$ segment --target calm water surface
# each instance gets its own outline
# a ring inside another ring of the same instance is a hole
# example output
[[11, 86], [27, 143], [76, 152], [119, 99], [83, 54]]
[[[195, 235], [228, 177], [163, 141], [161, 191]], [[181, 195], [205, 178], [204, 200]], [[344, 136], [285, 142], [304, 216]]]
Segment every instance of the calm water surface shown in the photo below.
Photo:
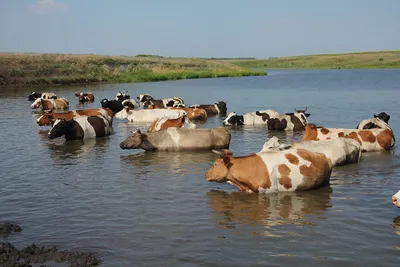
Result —
[[[400, 188], [400, 162], [395, 149], [391, 152], [364, 154], [361, 163], [335, 168], [332, 174], [330, 187], [308, 192], [263, 195], [240, 193], [231, 185], [206, 182], [204, 175], [216, 157], [212, 152], [192, 153], [154, 153], [138, 150], [122, 151], [118, 144], [134, 129], [146, 129], [145, 125], [137, 125], [118, 120], [114, 120], [114, 133], [110, 137], [89, 141], [64, 143], [64, 139], [49, 140], [46, 135], [50, 127], [38, 127], [34, 120], [38, 116], [31, 108], [27, 96], [32, 89], [9, 89], [0, 89], [1, 164], [0, 189], [0, 221], [10, 221], [21, 225], [23, 232], [0, 238], [0, 242], [11, 242], [19, 248], [30, 244], [55, 245], [61, 249], [92, 251], [98, 254], [103, 261], [102, 266], [368, 266], [400, 266], [400, 211], [391, 204], [390, 196]], [[187, 104], [212, 103], [218, 100], [228, 101], [228, 110], [240, 113], [271, 108], [281, 112], [292, 112], [294, 108], [308, 107], [310, 122], [329, 127], [354, 128], [358, 122], [383, 110], [391, 115], [390, 124], [396, 133], [400, 132], [399, 108], [400, 90], [400, 70], [271, 70], [268, 76], [177, 81], [157, 83], [147, 83], [51, 88], [58, 96], [69, 98], [72, 109], [79, 108], [74, 92], [82, 90], [95, 92], [96, 102], [83, 107], [100, 107], [99, 101], [104, 97], [113, 98], [118, 90], [127, 90], [133, 96], [148, 92], [156, 97], [182, 96]], [[232, 135], [231, 149], [235, 155], [246, 155], [260, 150], [266, 138], [276, 135], [288, 142], [301, 139], [302, 133], [271, 133], [264, 127], [230, 127]], [[197, 127], [221, 127], [223, 118], [213, 117]]]

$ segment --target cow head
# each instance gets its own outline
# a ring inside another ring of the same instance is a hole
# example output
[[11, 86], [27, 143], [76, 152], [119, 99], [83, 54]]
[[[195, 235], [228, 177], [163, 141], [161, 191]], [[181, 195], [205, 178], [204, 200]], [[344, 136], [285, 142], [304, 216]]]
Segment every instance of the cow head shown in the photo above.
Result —
[[147, 99], [146, 101], [142, 102], [142, 105], [144, 109], [151, 108], [154, 106], [153, 99]]
[[108, 108], [109, 106], [109, 104], [111, 101], [105, 98], [100, 101], [102, 108]]
[[288, 149], [292, 146], [291, 145], [283, 144], [281, 143], [279, 138], [275, 136], [272, 136], [268, 141], [264, 143], [262, 150], [261, 149], [260, 153], [274, 151], [281, 151], [287, 149]]
[[116, 101], [120, 101], [121, 102], [125, 100], [130, 99], [130, 96], [128, 92], [127, 91], [125, 92], [118, 92], [116, 95], [115, 99]]
[[34, 109], [39, 108], [42, 104], [42, 100], [41, 98], [37, 98], [31, 105], [31, 108]]
[[307, 106], [304, 110], [296, 109], [297, 108], [294, 109], [296, 113], [302, 113], [307, 117], [311, 116], [310, 115], [310, 113], [306, 113], [307, 109]]
[[227, 110], [227, 101], [223, 102], [225, 101], [219, 101], [215, 103], [215, 106], [216, 104], [221, 114], [226, 114]]
[[267, 112], [262, 112], [262, 113], [258, 111], [257, 111], [254, 113], [258, 116], [262, 116], [261, 117], [264, 122], [270, 119], [271, 119], [272, 116]]
[[65, 119], [57, 119], [54, 123], [52, 128], [49, 132], [48, 134], [48, 138], [53, 139], [59, 137], [60, 137], [68, 132], [68, 127], [69, 129], [72, 125], [73, 120], [68, 121]]
[[153, 99], [153, 97], [151, 95], [147, 94], [142, 94], [138, 96], [137, 99], [138, 99], [140, 103], [142, 103], [148, 100]]
[[34, 92], [30, 92], [32, 93], [28, 95], [28, 99], [31, 101], [37, 100], [36, 99], [41, 97], [41, 93]]
[[147, 135], [146, 134], [142, 134], [140, 130], [136, 130], [138, 131], [133, 132], [131, 136], [127, 137], [124, 141], [120, 143], [120, 148], [123, 149], [133, 149], [140, 148], [143, 142], [147, 139]]
[[400, 189], [397, 193], [392, 196], [392, 202], [396, 207], [400, 208]]
[[386, 114], [388, 113], [382, 112], [378, 114], [379, 115], [374, 114], [374, 118], [378, 118], [382, 120], [386, 123], [388, 123], [389, 119], [390, 119], [390, 115]]
[[136, 108], [136, 105], [133, 103], [135, 103], [133, 99], [126, 99], [121, 102], [122, 106], [126, 109], [131, 110]]
[[231, 112], [225, 119], [223, 122], [223, 125], [227, 126], [232, 125], [244, 125], [244, 117], [242, 116], [237, 115], [237, 113], [235, 112]]
[[53, 125], [54, 123], [53, 114], [50, 110], [50, 112], [48, 112], [39, 117], [36, 121], [39, 126], [44, 126]]
[[228, 150], [222, 151], [224, 152], [213, 150], [213, 152], [219, 154], [220, 158], [215, 160], [212, 167], [209, 169], [205, 175], [206, 180], [212, 182], [227, 182], [228, 180], [227, 175], [228, 177], [230, 167], [232, 166], [231, 160], [232, 154], [232, 152]]

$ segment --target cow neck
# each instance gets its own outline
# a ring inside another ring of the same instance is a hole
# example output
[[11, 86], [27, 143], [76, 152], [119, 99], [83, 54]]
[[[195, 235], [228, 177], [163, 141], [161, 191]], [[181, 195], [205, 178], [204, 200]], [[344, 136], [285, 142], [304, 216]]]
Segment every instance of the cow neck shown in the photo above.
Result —
[[156, 147], [148, 140], [149, 136], [143, 141], [142, 142], [139, 147], [147, 151], [154, 150], [156, 150]]
[[[242, 173], [246, 172], [246, 168], [253, 168], [250, 166], [248, 166], [248, 162], [245, 162], [248, 160], [249, 156], [244, 156], [246, 157], [242, 157], [236, 158], [232, 157], [231, 156], [230, 161], [233, 165], [229, 168], [229, 172], [227, 176], [228, 180], [242, 191], [249, 191], [258, 192], [258, 188], [262, 185], [255, 185], [250, 183], [249, 179], [243, 179], [244, 177], [242, 176], [246, 175], [249, 173], [244, 173], [246, 174], [242, 175]], [[258, 177], [254, 177], [255, 180]], [[250, 155], [250, 157], [252, 156], [254, 155]]]
[[71, 120], [71, 127], [68, 127], [66, 132], [65, 134], [65, 138], [67, 141], [72, 140], [83, 139], [84, 135], [84, 132], [82, 128], [79, 124], [79, 123], [74, 120]]

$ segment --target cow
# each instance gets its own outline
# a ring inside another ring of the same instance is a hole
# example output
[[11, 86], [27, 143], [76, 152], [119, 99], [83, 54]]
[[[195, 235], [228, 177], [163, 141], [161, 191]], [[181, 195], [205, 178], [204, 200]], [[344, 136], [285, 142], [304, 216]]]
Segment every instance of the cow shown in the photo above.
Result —
[[51, 92], [39, 93], [35, 92], [31, 92], [31, 93], [28, 97], [29, 100], [32, 101], [33, 101], [39, 98], [46, 99], [55, 99], [57, 98], [56, 94]]
[[[207, 111], [201, 108], [195, 108], [177, 107], [168, 108], [168, 109], [175, 110], [182, 110], [186, 112], [189, 119], [196, 120], [206, 120], [207, 118]], [[147, 109], [166, 109], [164, 108], [160, 108], [153, 106], [148, 106]]]
[[147, 94], [142, 94], [137, 97], [137, 98], [144, 109], [149, 108], [147, 107], [152, 106], [158, 108], [177, 107], [177, 106], [181, 107], [185, 107], [184, 102], [184, 100], [180, 97], [167, 98], [158, 100], [154, 99], [151, 95]]
[[113, 113], [110, 109], [97, 108], [97, 109], [75, 110], [64, 113], [58, 113], [50, 112], [46, 113], [39, 117], [36, 121], [39, 126], [45, 126], [52, 125], [55, 119], [63, 119], [70, 120], [75, 117], [84, 115], [89, 116], [102, 116], [107, 119], [110, 123], [111, 124], [112, 123], [114, 114]]
[[51, 129], [48, 134], [48, 138], [53, 139], [65, 135], [66, 141], [75, 140], [86, 139], [107, 136], [112, 133], [112, 127], [109, 121], [102, 116], [77, 116], [70, 120], [62, 119], [57, 119], [54, 123]]
[[361, 146], [363, 152], [367, 152], [389, 150], [395, 145], [395, 137], [393, 131], [389, 129], [371, 129], [365, 130], [353, 129], [331, 128], [318, 127], [313, 124], [307, 124], [305, 127], [305, 131], [302, 139], [303, 141], [312, 140], [326, 140], [335, 139], [339, 137], [351, 138], [357, 141]]
[[118, 92], [116, 95], [115, 99], [116, 101], [120, 101], [122, 102], [124, 100], [131, 99], [130, 95], [127, 91], [125, 92]]
[[78, 97], [78, 101], [81, 103], [85, 103], [86, 102], [90, 103], [94, 102], [94, 97], [93, 93], [87, 92], [79, 92], [74, 94], [76, 95], [74, 96]]
[[185, 116], [181, 116], [176, 119], [171, 119], [167, 117], [163, 117], [154, 121], [148, 128], [147, 132], [155, 132], [164, 129], [172, 127], [182, 128], [186, 123], [187, 127], [187, 128], [191, 129], [196, 128], [196, 125], [188, 119], [187, 115], [183, 115]]
[[291, 149], [283, 151], [264, 152], [238, 157], [233, 157], [231, 151], [213, 151], [219, 153], [221, 157], [215, 160], [212, 166], [205, 175], [206, 180], [210, 182], [228, 182], [235, 186], [241, 191], [247, 192], [266, 193], [285, 191], [299, 191], [316, 189], [329, 184], [332, 168], [330, 161], [324, 154], [303, 149]]
[[400, 189], [397, 193], [392, 196], [392, 203], [398, 208], [400, 208]]
[[280, 114], [272, 118], [269, 113], [257, 112], [256, 111], [256, 115], [261, 116], [262, 120], [267, 122], [268, 131], [269, 130], [292, 131], [304, 130], [305, 125], [308, 123], [307, 117], [311, 115], [306, 112], [307, 108], [304, 110], [296, 110], [296, 108], [294, 113], [290, 113]]
[[170, 127], [172, 128], [163, 129], [156, 132], [143, 134], [138, 130], [134, 132], [122, 142], [120, 144], [120, 149], [143, 149], [147, 151], [173, 151], [196, 150], [201, 150], [224, 149], [229, 148], [231, 135], [225, 128], [203, 128], [193, 129]]
[[150, 109], [134, 110], [130, 110], [126, 108], [124, 108], [119, 112], [114, 115], [118, 119], [126, 119], [130, 122], [142, 123], [146, 122], [150, 122], [150, 123], [165, 116], [172, 119], [175, 119], [179, 117], [187, 114], [185, 111], [181, 110], [159, 109]]
[[362, 121], [357, 125], [356, 129], [369, 129], [378, 128], [387, 129], [391, 129], [387, 122], [389, 121], [390, 117], [391, 116], [384, 112], [382, 112], [378, 114], [379, 115], [374, 114], [374, 118], [366, 119]]
[[197, 104], [189, 106], [191, 108], [201, 108], [206, 110], [208, 116], [219, 115], [226, 115], [227, 111], [227, 101], [219, 101], [214, 104]]
[[264, 143], [263, 148], [260, 153], [264, 152], [275, 151], [281, 151], [291, 149], [305, 149], [309, 151], [323, 153], [331, 162], [332, 166], [339, 166], [348, 164], [353, 163], [359, 163], [361, 156], [361, 146], [356, 140], [348, 138], [341, 137], [336, 139], [331, 140], [313, 141], [314, 140], [307, 141], [295, 142], [291, 144], [282, 144], [277, 136], [272, 136], [268, 141]]
[[266, 120], [265, 122], [260, 115], [257, 115], [257, 113], [267, 114], [271, 117], [275, 117], [279, 115], [279, 113], [274, 110], [261, 110], [263, 111], [250, 112], [243, 115], [239, 115], [235, 112], [230, 112], [223, 122], [223, 125], [227, 126], [232, 125], [249, 125], [262, 124], [266, 124]]
[[115, 114], [124, 109], [124, 106], [123, 106], [121, 101], [115, 100], [109, 100], [105, 98], [101, 100], [100, 103], [103, 109], [104, 108], [108, 108]]
[[63, 109], [67, 109], [69, 108], [69, 104], [68, 100], [64, 98], [50, 99], [46, 99], [38, 98], [32, 103], [31, 108], [34, 109], [39, 108], [41, 105], [43, 110]]

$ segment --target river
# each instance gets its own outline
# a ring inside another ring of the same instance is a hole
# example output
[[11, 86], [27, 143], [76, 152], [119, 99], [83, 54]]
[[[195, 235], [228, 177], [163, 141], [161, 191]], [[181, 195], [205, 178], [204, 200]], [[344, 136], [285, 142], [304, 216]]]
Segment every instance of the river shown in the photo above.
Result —
[[[0, 242], [10, 242], [19, 249], [34, 242], [39, 245], [55, 245], [59, 248], [95, 252], [103, 261], [102, 266], [337, 266], [398, 266], [400, 258], [400, 211], [391, 204], [391, 195], [400, 190], [400, 162], [395, 148], [390, 152], [364, 154], [360, 163], [334, 168], [329, 186], [315, 191], [264, 195], [241, 193], [231, 185], [206, 182], [204, 176], [216, 156], [212, 152], [190, 153], [159, 153], [119, 149], [119, 143], [135, 129], [146, 129], [145, 125], [137, 125], [119, 120], [113, 121], [114, 132], [110, 137], [84, 142], [65, 142], [63, 138], [51, 140], [47, 138], [48, 127], [38, 127], [35, 122], [36, 114], [27, 98], [32, 88], [0, 88], [1, 131], [0, 146], [0, 221], [8, 221], [19, 224], [23, 228], [22, 232], [0, 237]], [[114, 84], [66, 87], [36, 88], [37, 91], [51, 91], [70, 100], [70, 109], [99, 107], [101, 98], [114, 98], [118, 91], [128, 91], [133, 97], [147, 92], [157, 98], [182, 96], [187, 104], [213, 103], [219, 100], [227, 101], [228, 112], [244, 113], [261, 109], [274, 109], [280, 112], [293, 112], [294, 108], [308, 108], [310, 122], [328, 127], [353, 128], [361, 121], [383, 111], [391, 115], [390, 124], [395, 133], [399, 133], [400, 70], [268, 70], [269, 76], [171, 81], [154, 83]], [[232, 135], [230, 148], [234, 155], [245, 155], [259, 151], [267, 138], [277, 135], [286, 142], [300, 140], [302, 133], [271, 133], [264, 127], [230, 127]], [[77, 105], [76, 91], [92, 91], [96, 96], [95, 102], [84, 107]], [[223, 117], [211, 117], [198, 127], [221, 127]]]

